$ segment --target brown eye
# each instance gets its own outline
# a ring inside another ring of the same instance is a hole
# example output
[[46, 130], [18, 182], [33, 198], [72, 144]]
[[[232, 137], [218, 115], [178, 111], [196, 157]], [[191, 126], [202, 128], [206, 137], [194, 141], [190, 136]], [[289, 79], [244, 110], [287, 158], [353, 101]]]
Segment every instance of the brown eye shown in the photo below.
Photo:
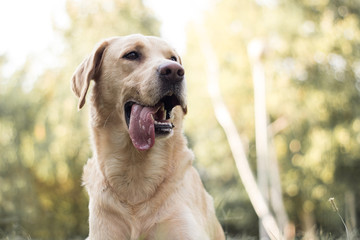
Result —
[[140, 56], [140, 54], [139, 53], [135, 51], [132, 51], [128, 53], [123, 56], [123, 58], [130, 60], [137, 60]]
[[169, 59], [176, 62], [177, 62], [177, 58], [174, 56], [173, 56]]

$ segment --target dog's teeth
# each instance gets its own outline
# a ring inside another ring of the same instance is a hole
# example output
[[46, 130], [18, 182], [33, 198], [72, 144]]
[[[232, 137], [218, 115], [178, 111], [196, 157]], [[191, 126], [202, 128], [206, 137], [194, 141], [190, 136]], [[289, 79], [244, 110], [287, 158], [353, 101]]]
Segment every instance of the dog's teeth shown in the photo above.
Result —
[[167, 112], [165, 108], [164, 110], [163, 119], [161, 120], [166, 120]]
[[159, 122], [155, 120], [154, 123], [158, 125], [169, 126], [173, 125], [171, 123], [163, 122]]
[[161, 107], [161, 111], [163, 112], [163, 115], [161, 120], [166, 120], [166, 110], [164, 106], [164, 102]]

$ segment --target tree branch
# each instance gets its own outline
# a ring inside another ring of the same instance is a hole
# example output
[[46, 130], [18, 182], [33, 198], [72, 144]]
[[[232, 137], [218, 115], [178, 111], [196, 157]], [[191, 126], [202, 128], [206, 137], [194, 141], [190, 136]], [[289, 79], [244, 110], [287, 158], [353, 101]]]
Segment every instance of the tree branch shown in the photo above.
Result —
[[282, 239], [282, 237], [277, 224], [266, 203], [263, 196], [260, 191], [254, 177], [247, 159], [241, 139], [237, 131], [236, 127], [224, 102], [221, 95], [218, 79], [219, 79], [219, 65], [215, 54], [203, 26], [197, 24], [197, 30], [200, 41], [201, 48], [206, 60], [207, 66], [206, 70], [208, 83], [208, 91], [211, 98], [216, 118], [219, 123], [223, 128], [228, 140], [236, 165], [238, 171], [243, 184], [257, 215], [261, 219], [267, 233], [271, 239]]

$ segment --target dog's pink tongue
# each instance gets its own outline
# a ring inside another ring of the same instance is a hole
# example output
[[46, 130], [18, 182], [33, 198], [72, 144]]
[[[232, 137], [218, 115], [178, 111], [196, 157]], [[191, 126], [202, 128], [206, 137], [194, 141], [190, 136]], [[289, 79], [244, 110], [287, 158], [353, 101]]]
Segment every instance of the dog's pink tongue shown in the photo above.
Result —
[[131, 114], [129, 126], [129, 131], [130, 137], [134, 146], [139, 150], [147, 150], [151, 148], [154, 144], [155, 140], [155, 133], [154, 120], [152, 115], [157, 112], [158, 108], [145, 107], [134, 103], [131, 109]]

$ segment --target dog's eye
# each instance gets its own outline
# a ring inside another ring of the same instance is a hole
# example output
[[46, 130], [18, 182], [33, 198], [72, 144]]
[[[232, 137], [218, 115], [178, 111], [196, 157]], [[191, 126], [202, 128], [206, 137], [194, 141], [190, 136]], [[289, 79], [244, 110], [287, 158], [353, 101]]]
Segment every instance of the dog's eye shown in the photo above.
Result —
[[140, 54], [139, 53], [135, 51], [132, 51], [128, 53], [123, 56], [123, 58], [130, 60], [135, 60], [139, 58], [140, 56]]
[[169, 59], [176, 62], [177, 62], [177, 58], [174, 56], [173, 56]]

